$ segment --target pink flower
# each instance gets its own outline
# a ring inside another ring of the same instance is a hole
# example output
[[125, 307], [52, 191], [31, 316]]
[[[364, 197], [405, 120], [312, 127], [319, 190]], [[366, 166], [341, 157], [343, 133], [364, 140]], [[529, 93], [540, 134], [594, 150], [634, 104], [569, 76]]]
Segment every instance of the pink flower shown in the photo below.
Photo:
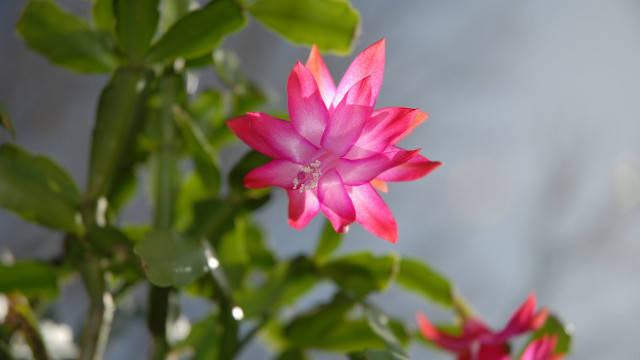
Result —
[[[535, 295], [531, 294], [520, 308], [514, 313], [504, 329], [498, 332], [491, 331], [480, 319], [475, 318], [465, 319], [463, 325], [461, 336], [453, 336], [442, 332], [432, 325], [423, 313], [419, 313], [417, 317], [418, 324], [424, 337], [430, 340], [439, 347], [457, 353], [457, 360], [510, 360], [507, 342], [510, 338], [531, 331], [536, 330], [543, 326], [548, 316], [548, 309], [543, 309], [534, 314], [535, 304]], [[527, 360], [542, 360], [534, 357]]]
[[251, 171], [245, 178], [245, 186], [252, 188], [276, 186], [286, 189], [289, 199], [289, 225], [298, 229], [304, 228], [320, 210], [328, 217], [336, 231], [344, 234], [353, 222], [358, 222], [375, 235], [392, 242], [397, 242], [397, 225], [391, 212], [374, 188], [386, 192], [386, 181], [411, 181], [426, 175], [441, 164], [418, 155], [419, 150], [407, 151], [395, 145], [429, 116], [416, 109], [391, 107], [373, 110], [382, 83], [385, 59], [385, 43], [384, 39], [369, 47], [355, 58], [337, 87], [316, 47], [313, 47], [306, 65], [296, 64], [290, 74], [287, 87], [290, 122], [274, 118], [263, 113], [249, 113], [228, 121], [229, 128], [242, 140], [256, 150], [275, 160]]
[[563, 354], [554, 354], [552, 353], [557, 343], [557, 336], [552, 336], [544, 335], [544, 336], [530, 343], [525, 350], [521, 356], [520, 360], [558, 360], [563, 358]]

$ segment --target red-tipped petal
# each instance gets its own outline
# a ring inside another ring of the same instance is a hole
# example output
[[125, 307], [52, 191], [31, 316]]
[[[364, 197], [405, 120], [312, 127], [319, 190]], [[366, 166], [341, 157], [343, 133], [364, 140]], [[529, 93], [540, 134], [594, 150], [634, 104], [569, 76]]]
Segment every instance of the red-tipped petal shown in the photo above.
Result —
[[251, 118], [250, 125], [253, 133], [260, 137], [263, 143], [267, 145], [272, 151], [279, 155], [278, 157], [287, 159], [300, 164], [305, 164], [316, 153], [318, 149], [293, 129], [290, 122], [272, 117], [266, 114], [260, 113], [248, 113], [247, 115]]
[[257, 134], [253, 131], [251, 123], [256, 116], [254, 115], [243, 115], [227, 121], [227, 124], [232, 131], [244, 142], [252, 148], [268, 156], [277, 159], [282, 157], [277, 153], [264, 141], [262, 137]]
[[339, 160], [336, 168], [342, 179], [345, 184], [353, 186], [361, 185], [369, 182], [388, 169], [392, 168], [408, 161], [420, 151], [418, 150], [409, 151], [401, 150], [400, 151], [390, 152], [379, 154], [362, 159], [353, 160], [345, 159], [344, 158]]
[[391, 146], [396, 144], [409, 134], [419, 125], [426, 120], [429, 116], [427, 113], [420, 111], [419, 110], [416, 116], [411, 123], [407, 129], [406, 129], [391, 142]]
[[437, 329], [428, 319], [423, 313], [417, 313], [417, 320], [420, 331], [425, 338], [433, 342], [440, 347], [451, 351], [462, 352], [470, 347], [472, 343], [475, 339], [467, 337], [457, 337], [446, 334]]
[[367, 77], [371, 77], [371, 90], [370, 105], [374, 106], [383, 81], [385, 61], [385, 38], [381, 40], [368, 47], [355, 58], [343, 76], [337, 88], [335, 97], [333, 101], [333, 106], [337, 106], [342, 99], [351, 87], [358, 82]]
[[[436, 161], [432, 161], [420, 155], [416, 155], [407, 161], [380, 174], [377, 179], [385, 181], [412, 181], [427, 175], [441, 165], [443, 163]], [[393, 147], [389, 148], [394, 150], [400, 148]]]
[[339, 156], [345, 155], [351, 148], [357, 140], [360, 135], [365, 124], [369, 120], [372, 111], [372, 107], [369, 103], [371, 92], [370, 78], [365, 78], [353, 86], [331, 114], [326, 128], [321, 141], [322, 147], [331, 151]]
[[329, 109], [335, 96], [336, 88], [332, 77], [324, 62], [315, 43], [312, 47], [309, 57], [305, 65], [313, 75], [317, 83], [323, 100], [327, 109]]
[[531, 324], [536, 303], [535, 294], [531, 293], [519, 309], [514, 312], [504, 329], [493, 337], [495, 342], [505, 342], [511, 337], [521, 334], [528, 331], [532, 330]]
[[333, 226], [336, 232], [343, 233], [347, 231], [350, 224], [356, 220], [356, 215], [353, 203], [349, 196], [341, 179], [339, 174], [334, 170], [330, 170], [320, 178], [317, 192], [321, 210], [329, 219]]
[[244, 182], [244, 186], [251, 188], [263, 188], [273, 186], [289, 189], [293, 189], [293, 180], [297, 175], [300, 170], [300, 165], [284, 159], [278, 159], [270, 162], [249, 172], [245, 177]]
[[418, 109], [413, 109], [398, 107], [389, 107], [387, 108], [379, 109], [372, 112], [371, 119], [367, 121], [360, 136], [354, 145], [344, 157], [351, 159], [364, 158], [383, 151], [392, 143], [392, 141], [405, 131], [411, 124], [418, 113]]
[[320, 147], [320, 142], [328, 120], [328, 111], [323, 100], [313, 75], [305, 66], [298, 62], [292, 70], [289, 76], [287, 89], [288, 95], [288, 108], [292, 126], [297, 132], [316, 146]]
[[288, 190], [287, 192], [289, 199], [289, 219], [288, 221], [290, 226], [297, 229], [303, 229], [315, 216], [319, 210], [319, 203], [314, 191], [309, 190], [301, 192], [297, 190]]
[[356, 221], [360, 224], [367, 230], [377, 236], [392, 243], [396, 243], [398, 239], [398, 235], [397, 224], [390, 210], [382, 199], [369, 183], [364, 185], [358, 186], [348, 188], [356, 213]]

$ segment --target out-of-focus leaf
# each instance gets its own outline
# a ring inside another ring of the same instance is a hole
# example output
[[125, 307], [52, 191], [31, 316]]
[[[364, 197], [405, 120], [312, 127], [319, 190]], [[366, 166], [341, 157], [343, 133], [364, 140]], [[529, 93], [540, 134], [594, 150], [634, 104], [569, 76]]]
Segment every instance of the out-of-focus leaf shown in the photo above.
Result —
[[232, 89], [237, 85], [246, 83], [246, 78], [242, 70], [239, 56], [235, 52], [225, 49], [219, 48], [212, 52], [212, 57], [213, 63], [218, 77], [226, 86]]
[[361, 352], [351, 353], [349, 355], [349, 359], [354, 360], [408, 360], [410, 359], [406, 356], [390, 350], [366, 350]]
[[225, 112], [224, 95], [217, 90], [210, 89], [202, 92], [192, 101], [189, 103], [188, 108], [189, 112], [198, 122], [206, 135], [211, 135], [211, 131], [218, 126], [223, 125], [226, 127], [226, 123], [224, 123]]
[[310, 358], [300, 349], [288, 349], [280, 354], [277, 359], [278, 360], [307, 360]]
[[143, 58], [150, 46], [151, 41], [156, 32], [159, 16], [158, 8], [159, 0], [114, 0], [113, 4], [115, 16], [115, 27], [118, 43], [123, 51], [132, 61], [137, 61]]
[[571, 333], [567, 326], [554, 314], [548, 316], [547, 320], [543, 326], [543, 327], [534, 332], [529, 342], [529, 343], [545, 335], [553, 336], [557, 336], [557, 343], [553, 353], [556, 354], [567, 354], [570, 352], [572, 339]]
[[271, 250], [266, 247], [262, 232], [259, 228], [252, 224], [248, 224], [245, 231], [247, 251], [250, 258], [251, 265], [263, 269], [271, 269], [277, 263]]
[[132, 134], [140, 117], [139, 108], [139, 96], [146, 86], [143, 72], [129, 69], [119, 69], [113, 76], [110, 82], [102, 92], [98, 106], [97, 119], [93, 134], [89, 175], [88, 196], [92, 199], [96, 199], [101, 196], [109, 193], [113, 181], [113, 177], [129, 142], [133, 141]]
[[236, 289], [240, 287], [248, 269], [249, 255], [247, 250], [246, 237], [247, 220], [242, 217], [236, 217], [234, 223], [234, 231], [228, 233], [222, 237], [216, 249], [219, 258], [231, 288]]
[[375, 257], [370, 253], [358, 253], [350, 255], [328, 262], [320, 268], [320, 273], [336, 282], [345, 292], [350, 292], [357, 296], [364, 296], [371, 292], [384, 290], [397, 273], [399, 262], [399, 258], [394, 255], [388, 255], [379, 257]]
[[181, 231], [186, 231], [193, 223], [195, 214], [194, 213], [194, 207], [197, 202], [206, 200], [209, 196], [209, 192], [205, 186], [200, 176], [199, 176], [194, 172], [183, 178], [178, 195], [176, 206], [176, 213], [175, 228]]
[[222, 199], [211, 199], [196, 203], [194, 214], [195, 215], [193, 223], [188, 232], [192, 236], [198, 238], [207, 238], [216, 247], [221, 237], [227, 232], [233, 229], [233, 220], [240, 210], [238, 206]]
[[218, 163], [216, 154], [209, 144], [207, 139], [200, 129], [185, 111], [175, 106], [173, 110], [175, 120], [178, 125], [187, 144], [188, 149], [193, 156], [198, 174], [202, 177], [203, 183], [212, 195], [217, 195], [221, 181], [221, 176], [217, 164]]
[[163, 0], [160, 4], [161, 9], [160, 14], [160, 20], [159, 25], [160, 29], [164, 32], [172, 26], [177, 21], [188, 13], [190, 6], [193, 2], [192, 0]]
[[223, 37], [242, 28], [247, 22], [239, 5], [234, 0], [211, 0], [204, 8], [191, 12], [176, 22], [150, 50], [147, 57], [150, 62], [161, 62], [178, 58], [183, 58], [187, 59], [199, 57], [209, 52], [221, 42]]
[[107, 37], [97, 31], [91, 30], [85, 21], [61, 9], [58, 5], [51, 1], [30, 0], [22, 14], [16, 28], [18, 32], [32, 49], [47, 57], [54, 63], [84, 73], [99, 73], [112, 71], [118, 64], [118, 59], [112, 51]]
[[324, 228], [317, 245], [315, 251], [314, 255], [314, 259], [319, 263], [323, 263], [327, 261], [331, 255], [339, 246], [342, 238], [342, 234], [336, 232], [333, 228], [330, 222], [326, 219]]
[[367, 320], [369, 325], [373, 332], [379, 336], [386, 344], [388, 349], [392, 351], [395, 354], [405, 356], [407, 355], [399, 340], [389, 326], [389, 321], [388, 317], [377, 310], [370, 307], [366, 309]]
[[453, 304], [452, 287], [448, 280], [444, 277], [419, 260], [407, 258], [403, 258], [400, 262], [400, 269], [398, 273], [397, 279], [398, 284], [409, 290], [413, 291], [425, 297], [430, 300], [447, 307], [451, 307]]
[[10, 133], [13, 139], [15, 139], [15, 131], [13, 125], [9, 116], [5, 109], [0, 104], [0, 127], [3, 127], [7, 129]]
[[271, 273], [265, 284], [258, 289], [247, 293], [236, 293], [236, 302], [244, 311], [247, 318], [275, 311], [280, 306], [291, 302], [303, 294], [310, 290], [314, 283], [314, 270], [313, 265], [307, 258], [299, 257], [289, 263], [285, 262], [278, 263]]
[[238, 86], [234, 89], [234, 115], [236, 116], [245, 114], [247, 112], [256, 110], [258, 107], [266, 101], [266, 97], [260, 89], [254, 84], [249, 82]]
[[67, 173], [52, 160], [43, 156], [34, 156], [19, 147], [9, 144], [3, 144], [0, 148], [0, 206], [17, 214], [24, 219], [44, 226], [69, 232], [75, 232], [79, 230], [79, 225], [76, 220], [77, 208], [81, 201], [81, 196], [74, 183]]
[[114, 227], [108, 226], [105, 227], [91, 226], [87, 232], [86, 239], [93, 247], [101, 253], [106, 254], [114, 252], [119, 252], [126, 251], [131, 248], [133, 241], [129, 239], [125, 233]]
[[192, 360], [213, 360], [218, 359], [218, 355], [221, 337], [224, 329], [220, 324], [220, 318], [215, 314], [211, 314], [194, 324], [189, 335], [182, 343], [178, 345], [178, 348], [191, 348], [193, 351], [193, 357], [189, 358]]
[[315, 347], [316, 342], [325, 337], [342, 323], [345, 322], [347, 313], [354, 305], [354, 301], [338, 294], [331, 302], [321, 305], [298, 317], [285, 327], [284, 332], [285, 336], [294, 344], [301, 347]]
[[0, 264], [0, 293], [10, 294], [13, 291], [19, 291], [27, 296], [31, 296], [40, 295], [52, 298], [56, 296], [58, 290], [55, 269], [50, 265], [42, 262], [26, 260], [20, 261], [12, 265], [6, 265]]
[[343, 54], [349, 52], [359, 30], [359, 14], [348, 1], [338, 0], [258, 0], [249, 5], [249, 10], [261, 23], [294, 43], [309, 45], [316, 44], [321, 51], [332, 51]]
[[110, 33], [114, 28], [114, 13], [113, 6], [114, 0], [95, 0], [92, 10], [92, 15], [95, 26], [98, 30]]
[[134, 247], [135, 253], [141, 258], [150, 282], [158, 286], [164, 287], [171, 286], [180, 287], [190, 283], [207, 272], [208, 268], [204, 250], [200, 242], [174, 231], [168, 231], [152, 230], [145, 235], [145, 239]]

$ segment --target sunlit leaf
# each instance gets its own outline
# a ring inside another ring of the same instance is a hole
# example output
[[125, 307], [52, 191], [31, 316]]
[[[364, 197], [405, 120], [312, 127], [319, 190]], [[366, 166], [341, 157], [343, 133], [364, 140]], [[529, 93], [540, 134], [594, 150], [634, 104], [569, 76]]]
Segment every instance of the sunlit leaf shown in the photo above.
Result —
[[399, 262], [399, 258], [394, 255], [387, 255], [378, 257], [374, 257], [371, 253], [357, 253], [333, 260], [327, 263], [320, 268], [320, 273], [334, 281], [346, 292], [352, 293], [357, 296], [365, 296], [367, 293], [385, 290], [389, 283], [395, 276], [398, 270]]
[[95, 0], [92, 10], [92, 15], [95, 26], [97, 29], [105, 32], [109, 32], [113, 31], [114, 27], [114, 13], [113, 6], [114, 0]]
[[37, 261], [23, 260], [11, 265], [0, 264], [0, 293], [8, 294], [14, 291], [19, 291], [27, 296], [31, 296], [40, 295], [50, 297], [55, 297], [58, 291], [56, 275], [55, 269], [50, 265], [46, 263]]
[[295, 43], [309, 45], [316, 44], [321, 51], [332, 51], [343, 54], [349, 52], [359, 30], [359, 15], [348, 1], [340, 0], [257, 0], [249, 5], [249, 10], [262, 24]]
[[80, 72], [91, 73], [109, 72], [117, 66], [118, 60], [113, 52], [106, 34], [90, 29], [85, 21], [63, 10], [53, 1], [30, 0], [24, 10], [16, 28], [18, 32], [32, 49], [47, 57], [54, 63]]
[[79, 231], [79, 225], [76, 218], [77, 208], [81, 201], [81, 196], [73, 181], [65, 171], [51, 159], [43, 156], [35, 156], [16, 146], [9, 144], [5, 144], [0, 147], [0, 206], [17, 214], [24, 219], [50, 228], [74, 232]]
[[375, 334], [379, 336], [386, 344], [389, 350], [393, 351], [394, 354], [406, 356], [407, 355], [400, 342], [389, 326], [389, 321], [388, 317], [377, 310], [370, 307], [366, 309], [367, 320], [369, 325]]
[[192, 3], [192, 0], [163, 0], [160, 4], [160, 20], [159, 25], [160, 29], [164, 32], [172, 26], [177, 21], [184, 16], [189, 12], [189, 8]]
[[135, 253], [142, 259], [144, 267], [150, 282], [158, 286], [166, 287], [171, 286], [180, 287], [190, 283], [207, 272], [208, 268], [204, 250], [200, 242], [175, 231], [168, 231], [152, 230], [145, 235], [145, 239], [134, 247]]
[[397, 279], [398, 284], [406, 289], [422, 295], [428, 299], [444, 306], [449, 307], [453, 305], [452, 287], [448, 280], [444, 277], [419, 260], [407, 258], [403, 258], [400, 262], [400, 269], [398, 273]]
[[159, 0], [114, 0], [113, 6], [115, 15], [115, 27], [118, 43], [123, 51], [131, 59], [135, 61], [143, 58], [150, 46], [151, 41], [156, 32], [159, 16], [158, 8]]
[[189, 59], [198, 57], [212, 51], [222, 40], [225, 36], [240, 29], [247, 23], [239, 4], [232, 0], [212, 0], [203, 8], [189, 13], [177, 21], [158, 41], [149, 51], [147, 58], [149, 62], [161, 62], [177, 58]]

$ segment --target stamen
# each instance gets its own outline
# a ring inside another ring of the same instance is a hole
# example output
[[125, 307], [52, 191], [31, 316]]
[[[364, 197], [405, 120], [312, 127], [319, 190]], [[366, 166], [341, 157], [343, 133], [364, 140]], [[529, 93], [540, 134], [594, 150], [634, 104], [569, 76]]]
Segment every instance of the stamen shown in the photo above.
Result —
[[303, 165], [293, 181], [293, 190], [297, 190], [301, 193], [306, 190], [310, 190], [317, 187], [320, 178], [323, 173], [323, 170], [330, 166], [335, 165], [337, 159], [333, 158], [330, 153], [325, 152], [307, 165]]

